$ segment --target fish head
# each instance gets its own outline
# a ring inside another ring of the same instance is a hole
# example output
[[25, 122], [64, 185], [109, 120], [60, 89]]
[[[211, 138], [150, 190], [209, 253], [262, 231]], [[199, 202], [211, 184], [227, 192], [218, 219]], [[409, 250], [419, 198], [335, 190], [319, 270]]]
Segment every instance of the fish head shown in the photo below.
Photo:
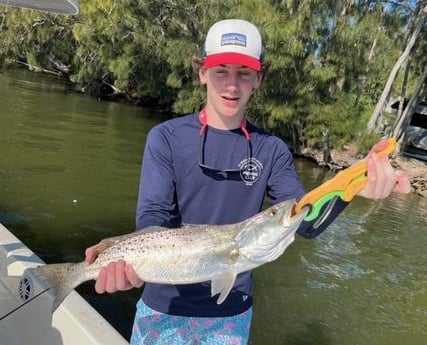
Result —
[[302, 209], [299, 213], [294, 215], [295, 200], [292, 199], [278, 203], [263, 211], [243, 222], [240, 232], [236, 237], [236, 241], [239, 247], [239, 252], [248, 260], [255, 263], [260, 264], [277, 259], [294, 240], [295, 234], [309, 209]]

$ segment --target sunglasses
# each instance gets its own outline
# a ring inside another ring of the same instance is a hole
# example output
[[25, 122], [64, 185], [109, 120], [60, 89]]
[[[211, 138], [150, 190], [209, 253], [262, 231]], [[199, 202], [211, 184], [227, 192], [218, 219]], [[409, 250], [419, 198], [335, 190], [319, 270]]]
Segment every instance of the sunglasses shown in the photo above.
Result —
[[[199, 161], [198, 165], [202, 170], [211, 174], [215, 174], [227, 178], [229, 174], [234, 174], [241, 173], [245, 169], [246, 163], [244, 166], [237, 168], [219, 168], [210, 166], [205, 163], [205, 152], [207, 137], [207, 120], [204, 108], [199, 114], [199, 120], [202, 126], [200, 132], [200, 140]], [[246, 128], [246, 121], [244, 118], [240, 127], [245, 137], [247, 144], [247, 163], [251, 162], [252, 158], [252, 148], [250, 140], [249, 134]]]

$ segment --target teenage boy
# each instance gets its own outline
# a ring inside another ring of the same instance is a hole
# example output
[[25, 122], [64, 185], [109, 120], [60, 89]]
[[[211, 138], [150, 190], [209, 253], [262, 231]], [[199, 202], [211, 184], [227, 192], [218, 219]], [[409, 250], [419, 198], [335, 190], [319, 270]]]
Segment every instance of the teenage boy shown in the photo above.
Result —
[[[203, 57], [195, 61], [200, 82], [206, 87], [206, 104], [199, 112], [170, 120], [154, 127], [148, 135], [143, 159], [136, 218], [137, 230], [151, 225], [177, 227], [182, 223], [205, 224], [223, 224], [239, 222], [260, 212], [265, 195], [272, 204], [293, 198], [298, 199], [305, 193], [295, 171], [291, 154], [283, 141], [248, 122], [246, 115], [246, 105], [252, 93], [260, 86], [262, 79], [262, 46], [261, 35], [255, 26], [247, 21], [233, 19], [216, 22], [210, 29], [205, 40]], [[210, 284], [173, 285], [146, 283], [138, 305], [130, 344], [244, 344], [248, 343], [252, 308], [252, 272], [244, 272], [238, 276], [230, 294], [222, 304], [216, 304], [217, 297], [211, 297]], [[368, 157], [368, 184], [359, 194], [365, 197], [375, 199], [387, 197], [392, 191], [406, 193], [411, 190], [407, 176], [393, 169], [386, 154], [377, 158], [374, 153], [384, 148], [385, 142], [381, 142], [374, 146]], [[131, 268], [123, 260], [102, 269], [94, 288], [100, 293], [141, 287], [143, 283]], [[298, 232], [307, 237], [318, 235], [338, 214], [347, 205], [343, 202], [338, 202], [327, 220], [313, 232], [309, 224], [304, 224]], [[96, 246], [87, 249], [86, 260], [91, 263], [96, 254]]]

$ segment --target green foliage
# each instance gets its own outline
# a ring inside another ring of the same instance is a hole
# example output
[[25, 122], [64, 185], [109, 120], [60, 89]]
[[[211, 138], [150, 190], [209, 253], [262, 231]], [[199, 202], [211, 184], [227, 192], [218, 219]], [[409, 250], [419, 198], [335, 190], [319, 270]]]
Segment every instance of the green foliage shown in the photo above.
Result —
[[[339, 147], [349, 141], [367, 142], [372, 139], [362, 137], [363, 129], [382, 90], [386, 79], [403, 46], [412, 14], [410, 0], [389, 2], [387, 7], [380, 2], [316, 0], [223, 0], [80, 0], [81, 11], [78, 16], [53, 15], [34, 11], [4, 7], [0, 15], [1, 28], [0, 61], [18, 60], [48, 69], [57, 70], [56, 60], [69, 68], [68, 77], [85, 91], [97, 97], [119, 94], [136, 101], [147, 100], [174, 113], [184, 113], [199, 109], [204, 103], [205, 93], [192, 69], [192, 57], [201, 55], [204, 37], [209, 27], [219, 19], [240, 18], [255, 22], [263, 35], [265, 63], [269, 68], [261, 87], [253, 96], [248, 107], [250, 118], [269, 130], [282, 136], [296, 145], [318, 145], [325, 129], [329, 129], [331, 145]], [[425, 41], [419, 42], [414, 54], [408, 87], [412, 88], [425, 65], [426, 47]], [[400, 92], [401, 79], [400, 75], [394, 88], [396, 93]]]
[[363, 135], [365, 124], [360, 118], [365, 114], [372, 109], [365, 109], [363, 105], [354, 106], [354, 95], [348, 94], [340, 94], [340, 97], [332, 104], [325, 105], [315, 104], [310, 106], [309, 116], [307, 118], [308, 123], [306, 133], [310, 146], [314, 146], [319, 143], [322, 136], [322, 131], [328, 128], [331, 142], [335, 147], [340, 148], [348, 142], [359, 138]]
[[71, 62], [75, 49], [74, 40], [72, 36], [71, 28], [75, 19], [72, 17], [56, 16], [41, 12], [6, 7], [2, 14], [2, 30], [0, 44], [0, 56], [5, 61], [11, 59], [27, 62], [33, 66], [54, 70], [58, 67], [54, 64], [60, 60], [65, 67], [71, 67]]

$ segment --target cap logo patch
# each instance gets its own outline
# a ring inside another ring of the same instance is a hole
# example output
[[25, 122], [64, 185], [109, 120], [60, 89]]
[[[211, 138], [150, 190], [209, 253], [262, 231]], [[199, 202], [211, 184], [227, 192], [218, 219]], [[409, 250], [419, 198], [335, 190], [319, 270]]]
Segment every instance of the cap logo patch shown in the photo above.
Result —
[[233, 45], [238, 46], [246, 47], [247, 40], [246, 39], [246, 35], [245, 35], [238, 33], [226, 33], [221, 36], [221, 46]]

